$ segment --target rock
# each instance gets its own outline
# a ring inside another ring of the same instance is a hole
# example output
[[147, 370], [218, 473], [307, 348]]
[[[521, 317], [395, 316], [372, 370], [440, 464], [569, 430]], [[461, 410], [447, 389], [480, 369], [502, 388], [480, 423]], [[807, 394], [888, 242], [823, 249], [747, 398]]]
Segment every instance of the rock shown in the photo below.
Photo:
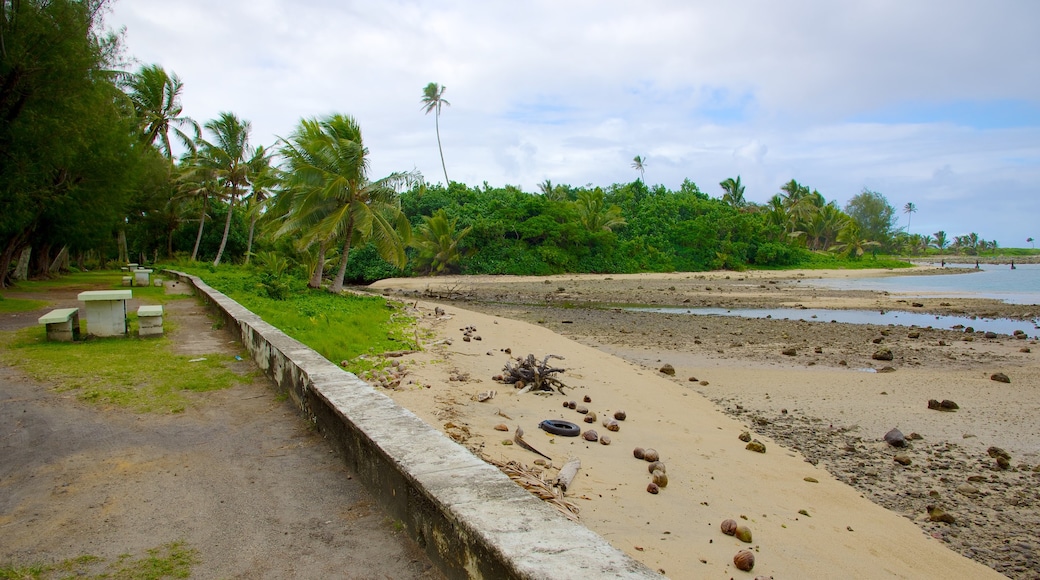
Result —
[[997, 382], [1007, 383], [1011, 382], [1009, 377], [1003, 373], [996, 373], [992, 375], [991, 374], [990, 379]]
[[912, 461], [909, 455], [903, 454], [898, 454], [893, 458], [896, 463], [902, 465], [907, 466], [911, 465]]
[[885, 366], [881, 368], [876, 370], [877, 373], [891, 373], [896, 372], [895, 368], [891, 366]]
[[1019, 349], [1019, 352], [1024, 353], [1030, 353], [1031, 351], [1032, 350], [1028, 347], [1024, 347]]
[[876, 351], [872, 356], [873, 360], [886, 361], [890, 361], [894, 359], [894, 356], [891, 349], [883, 348]]
[[951, 412], [959, 409], [959, 405], [951, 400], [946, 400], [942, 400], [939, 405], [940, 406], [940, 410], [945, 411]]
[[504, 424], [499, 424], [494, 427], [495, 430], [500, 431], [509, 431], [509, 427]]
[[1010, 462], [1011, 457], [1010, 454], [1001, 448], [994, 446], [992, 446], [987, 449], [987, 453], [990, 457], [997, 458], [1002, 457]]
[[753, 440], [746, 445], [746, 449], [749, 450], [760, 453], [766, 453], [766, 448], [764, 444], [757, 440]]
[[906, 440], [904, 435], [898, 428], [894, 428], [884, 435], [884, 439], [890, 446], [901, 448], [906, 446]]
[[881, 337], [877, 337], [873, 339], [872, 338], [872, 343], [875, 344], [879, 344], [883, 342], [885, 338]]
[[814, 348], [814, 353], [818, 354], [822, 354], [823, 352], [823, 348], [818, 346]]
[[808, 476], [803, 478], [804, 481], [811, 483], [820, 483], [817, 479], [813, 477]]
[[929, 520], [933, 522], [941, 522], [950, 524], [954, 524], [957, 520], [952, 515], [937, 507], [929, 505], [927, 509]]
[[797, 351], [794, 347], [790, 347], [782, 350], [781, 353], [786, 356], [795, 356], [797, 355]]
[[927, 408], [933, 410], [940, 410], [941, 406], [941, 402], [935, 399], [930, 399], [927, 404]]
[[920, 332], [916, 331], [912, 331], [908, 333], [907, 337], [911, 339], [916, 339], [920, 338]]
[[964, 495], [973, 496], [979, 494], [979, 489], [976, 487], [967, 483], [957, 486], [956, 491]]
[[912, 302], [911, 306], [913, 307], [920, 308], [924, 307], [924, 304], [919, 302]]
[[659, 370], [660, 373], [670, 376], [674, 376], [676, 372], [674, 368], [671, 364], [665, 363]]
[[742, 441], [745, 442], [750, 442], [751, 440], [751, 436], [749, 432], [745, 431], [740, 434], [738, 438]]

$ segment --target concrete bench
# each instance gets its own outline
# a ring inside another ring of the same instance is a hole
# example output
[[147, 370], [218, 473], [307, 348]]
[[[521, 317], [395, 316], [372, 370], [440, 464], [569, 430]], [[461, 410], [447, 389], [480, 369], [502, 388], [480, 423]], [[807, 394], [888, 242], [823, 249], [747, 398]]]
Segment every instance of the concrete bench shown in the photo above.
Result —
[[144, 286], [146, 287], [150, 285], [150, 275], [153, 270], [149, 269], [137, 268], [132, 271], [134, 278], [133, 285], [138, 286]]
[[56, 309], [43, 316], [38, 319], [39, 323], [46, 325], [46, 339], [52, 341], [74, 341], [80, 338], [79, 308], [64, 308], [62, 309]]
[[127, 332], [126, 321], [126, 301], [132, 299], [132, 290], [108, 290], [106, 291], [86, 291], [79, 294], [78, 299], [86, 304], [87, 332], [92, 335], [101, 337], [110, 336], [126, 336]]
[[139, 336], [163, 336], [163, 323], [162, 319], [163, 313], [163, 306], [159, 305], [141, 305], [138, 309]]

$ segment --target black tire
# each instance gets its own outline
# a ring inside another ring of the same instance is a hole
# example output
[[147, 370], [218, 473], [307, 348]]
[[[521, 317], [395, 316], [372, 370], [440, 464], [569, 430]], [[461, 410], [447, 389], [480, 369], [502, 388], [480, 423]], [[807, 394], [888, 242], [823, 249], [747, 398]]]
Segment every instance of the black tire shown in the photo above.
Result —
[[549, 433], [567, 437], [575, 437], [581, 434], [579, 426], [573, 423], [561, 420], [544, 420], [539, 424], [539, 428]]

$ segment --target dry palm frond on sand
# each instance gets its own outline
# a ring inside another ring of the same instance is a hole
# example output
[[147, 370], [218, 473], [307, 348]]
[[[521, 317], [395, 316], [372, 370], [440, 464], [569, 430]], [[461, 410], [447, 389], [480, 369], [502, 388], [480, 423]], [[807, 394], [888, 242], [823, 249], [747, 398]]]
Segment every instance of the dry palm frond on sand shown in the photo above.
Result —
[[539, 474], [539, 470], [525, 466], [515, 461], [502, 462], [485, 456], [484, 460], [497, 467], [511, 479], [523, 488], [554, 507], [567, 517], [573, 521], [577, 521], [579, 509], [576, 505], [563, 497], [563, 492], [553, 487], [551, 483], [544, 480]]

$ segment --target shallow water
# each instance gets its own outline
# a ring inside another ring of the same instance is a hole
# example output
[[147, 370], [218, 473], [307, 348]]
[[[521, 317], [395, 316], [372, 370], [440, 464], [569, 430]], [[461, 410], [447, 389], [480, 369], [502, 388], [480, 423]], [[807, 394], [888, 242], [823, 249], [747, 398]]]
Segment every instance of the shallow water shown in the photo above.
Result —
[[978, 318], [958, 316], [943, 316], [931, 314], [900, 311], [805, 309], [783, 308], [761, 309], [685, 308], [631, 307], [627, 309], [634, 311], [695, 315], [733, 316], [749, 318], [811, 321], [824, 323], [833, 322], [859, 324], [892, 325], [927, 327], [958, 330], [954, 326], [971, 327], [978, 331], [988, 331], [1010, 335], [1016, 330], [1020, 330], [1033, 337], [1040, 335], [1040, 328], [1035, 321], [1031, 322], [1003, 318], [995, 319]]
[[956, 275], [894, 276], [881, 278], [813, 279], [805, 282], [815, 286], [843, 290], [862, 290], [885, 291], [893, 293], [909, 293], [924, 297], [962, 297], [969, 296], [1001, 300], [1008, 303], [1040, 305], [1040, 264], [1017, 265], [1013, 271], [1008, 264], [982, 264], [977, 271], [973, 265], [961, 264], [947, 264], [946, 269], [961, 270], [965, 273]]

